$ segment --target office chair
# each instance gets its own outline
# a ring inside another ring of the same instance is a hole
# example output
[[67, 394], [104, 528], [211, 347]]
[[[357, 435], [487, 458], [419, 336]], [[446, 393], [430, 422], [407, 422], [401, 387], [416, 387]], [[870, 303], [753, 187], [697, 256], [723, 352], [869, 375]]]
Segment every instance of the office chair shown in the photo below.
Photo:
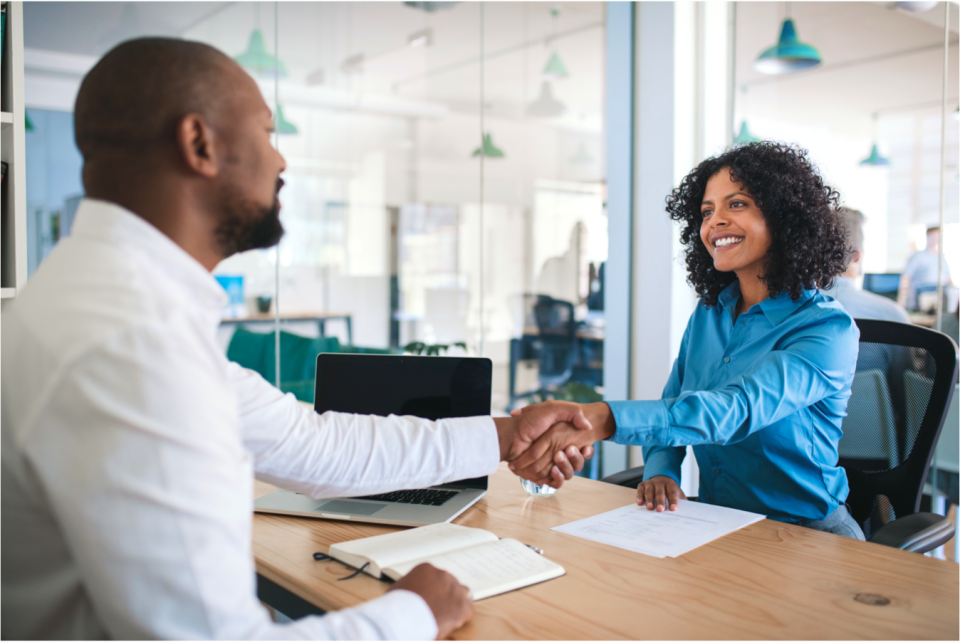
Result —
[[546, 295], [536, 295], [536, 298], [525, 296], [525, 304], [532, 303], [532, 316], [537, 328], [537, 336], [525, 336], [523, 340], [518, 340], [512, 348], [517, 352], [514, 360], [520, 357], [521, 352], [535, 355], [538, 362], [538, 381], [541, 387], [537, 390], [520, 394], [512, 394], [507, 410], [511, 410], [520, 399], [529, 399], [538, 395], [542, 401], [548, 399], [552, 391], [571, 380], [578, 357], [577, 324], [574, 315], [574, 307], [572, 303], [556, 299]]
[[[839, 444], [840, 464], [846, 470], [851, 490], [846, 502], [868, 541], [920, 553], [937, 548], [953, 537], [954, 527], [944, 516], [918, 512], [926, 476], [957, 381], [957, 345], [945, 334], [917, 326], [887, 321], [855, 319], [860, 331], [860, 346], [855, 384], [843, 423], [844, 436]], [[635, 488], [643, 479], [643, 466], [605, 477], [602, 481]], [[892, 420], [895, 437], [890, 434]], [[886, 389], [879, 388], [885, 381]]]

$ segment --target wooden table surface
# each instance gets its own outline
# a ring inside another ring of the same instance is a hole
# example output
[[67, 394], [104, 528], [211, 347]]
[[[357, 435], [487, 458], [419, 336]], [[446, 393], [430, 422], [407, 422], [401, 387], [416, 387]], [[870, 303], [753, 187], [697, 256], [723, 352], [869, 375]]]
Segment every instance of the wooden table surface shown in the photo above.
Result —
[[[503, 466], [490, 479], [490, 489], [484, 498], [454, 522], [480, 528], [542, 548], [548, 558], [566, 567], [566, 576], [475, 603], [475, 619], [453, 635], [458, 639], [959, 639], [960, 564], [767, 520], [747, 527], [675, 559], [658, 559], [550, 531], [552, 527], [632, 503], [636, 491], [582, 478], [571, 480], [552, 498], [532, 499], [522, 489], [518, 479]], [[253, 522], [253, 547], [258, 573], [327, 611], [352, 606], [383, 594], [391, 584], [364, 575], [342, 582], [335, 581], [353, 572], [339, 562], [313, 562], [312, 554], [334, 543], [399, 530], [395, 527], [255, 514]], [[257, 497], [274, 489], [260, 481], [255, 486]]]

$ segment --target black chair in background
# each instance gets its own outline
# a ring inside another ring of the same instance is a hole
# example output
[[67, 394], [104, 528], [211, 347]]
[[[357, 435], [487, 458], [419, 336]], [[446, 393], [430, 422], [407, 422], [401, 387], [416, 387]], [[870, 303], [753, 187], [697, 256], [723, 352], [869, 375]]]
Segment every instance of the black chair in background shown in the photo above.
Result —
[[[957, 381], [957, 345], [947, 335], [918, 326], [886, 321], [855, 319], [860, 331], [859, 357], [852, 391], [843, 425], [844, 435], [839, 445], [840, 461], [848, 475], [850, 491], [847, 501], [854, 519], [860, 524], [868, 541], [922, 553], [942, 545], [954, 535], [954, 526], [945, 516], [919, 512], [925, 479]], [[643, 466], [605, 477], [602, 481], [635, 488], [643, 479]]]
[[[527, 346], [518, 340], [512, 348], [518, 352], [514, 359], [525, 358], [529, 355], [520, 352], [528, 352], [537, 359], [539, 389], [521, 394], [512, 394], [508, 408], [512, 409], [518, 400], [539, 397], [540, 401], [549, 398], [550, 392], [568, 382], [573, 374], [578, 356], [577, 323], [574, 314], [574, 307], [572, 303], [543, 295], [527, 295], [525, 299], [524, 305], [530, 305], [530, 314], [536, 325], [537, 335], [525, 337]], [[511, 394], [515, 384], [511, 379]], [[511, 378], [515, 377], [515, 373], [511, 373]]]

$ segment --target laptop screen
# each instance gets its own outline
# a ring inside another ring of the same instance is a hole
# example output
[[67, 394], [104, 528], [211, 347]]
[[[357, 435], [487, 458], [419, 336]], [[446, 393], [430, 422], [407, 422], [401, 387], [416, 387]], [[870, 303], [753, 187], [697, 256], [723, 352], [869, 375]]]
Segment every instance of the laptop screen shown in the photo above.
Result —
[[[436, 357], [350, 354], [324, 354], [318, 355], [315, 394], [315, 409], [319, 414], [328, 411], [386, 416], [391, 414], [417, 416], [432, 420], [457, 417], [489, 416], [491, 408], [492, 361], [485, 358], [459, 357]], [[458, 482], [469, 487], [487, 488], [486, 478]]]

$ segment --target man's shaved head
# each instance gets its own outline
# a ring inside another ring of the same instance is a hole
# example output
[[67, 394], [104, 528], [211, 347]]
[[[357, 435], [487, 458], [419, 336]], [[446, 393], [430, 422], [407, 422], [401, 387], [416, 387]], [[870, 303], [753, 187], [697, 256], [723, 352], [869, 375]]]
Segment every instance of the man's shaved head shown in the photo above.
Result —
[[146, 152], [148, 147], [174, 141], [176, 123], [187, 113], [198, 113], [214, 124], [220, 118], [231, 95], [230, 76], [240, 68], [224, 54], [212, 47], [198, 42], [161, 38], [145, 38], [123, 42], [107, 53], [91, 70], [83, 80], [77, 96], [74, 116], [77, 147], [87, 162], [104, 152]]
[[253, 79], [231, 59], [214, 48], [201, 43], [169, 38], [144, 38], [124, 42], [107, 53], [84, 78], [78, 93], [74, 111], [76, 143], [84, 159], [83, 180], [88, 196], [122, 205], [152, 223], [209, 267], [236, 252], [276, 245], [284, 231], [279, 219], [279, 192], [286, 163], [271, 143], [272, 115]]

